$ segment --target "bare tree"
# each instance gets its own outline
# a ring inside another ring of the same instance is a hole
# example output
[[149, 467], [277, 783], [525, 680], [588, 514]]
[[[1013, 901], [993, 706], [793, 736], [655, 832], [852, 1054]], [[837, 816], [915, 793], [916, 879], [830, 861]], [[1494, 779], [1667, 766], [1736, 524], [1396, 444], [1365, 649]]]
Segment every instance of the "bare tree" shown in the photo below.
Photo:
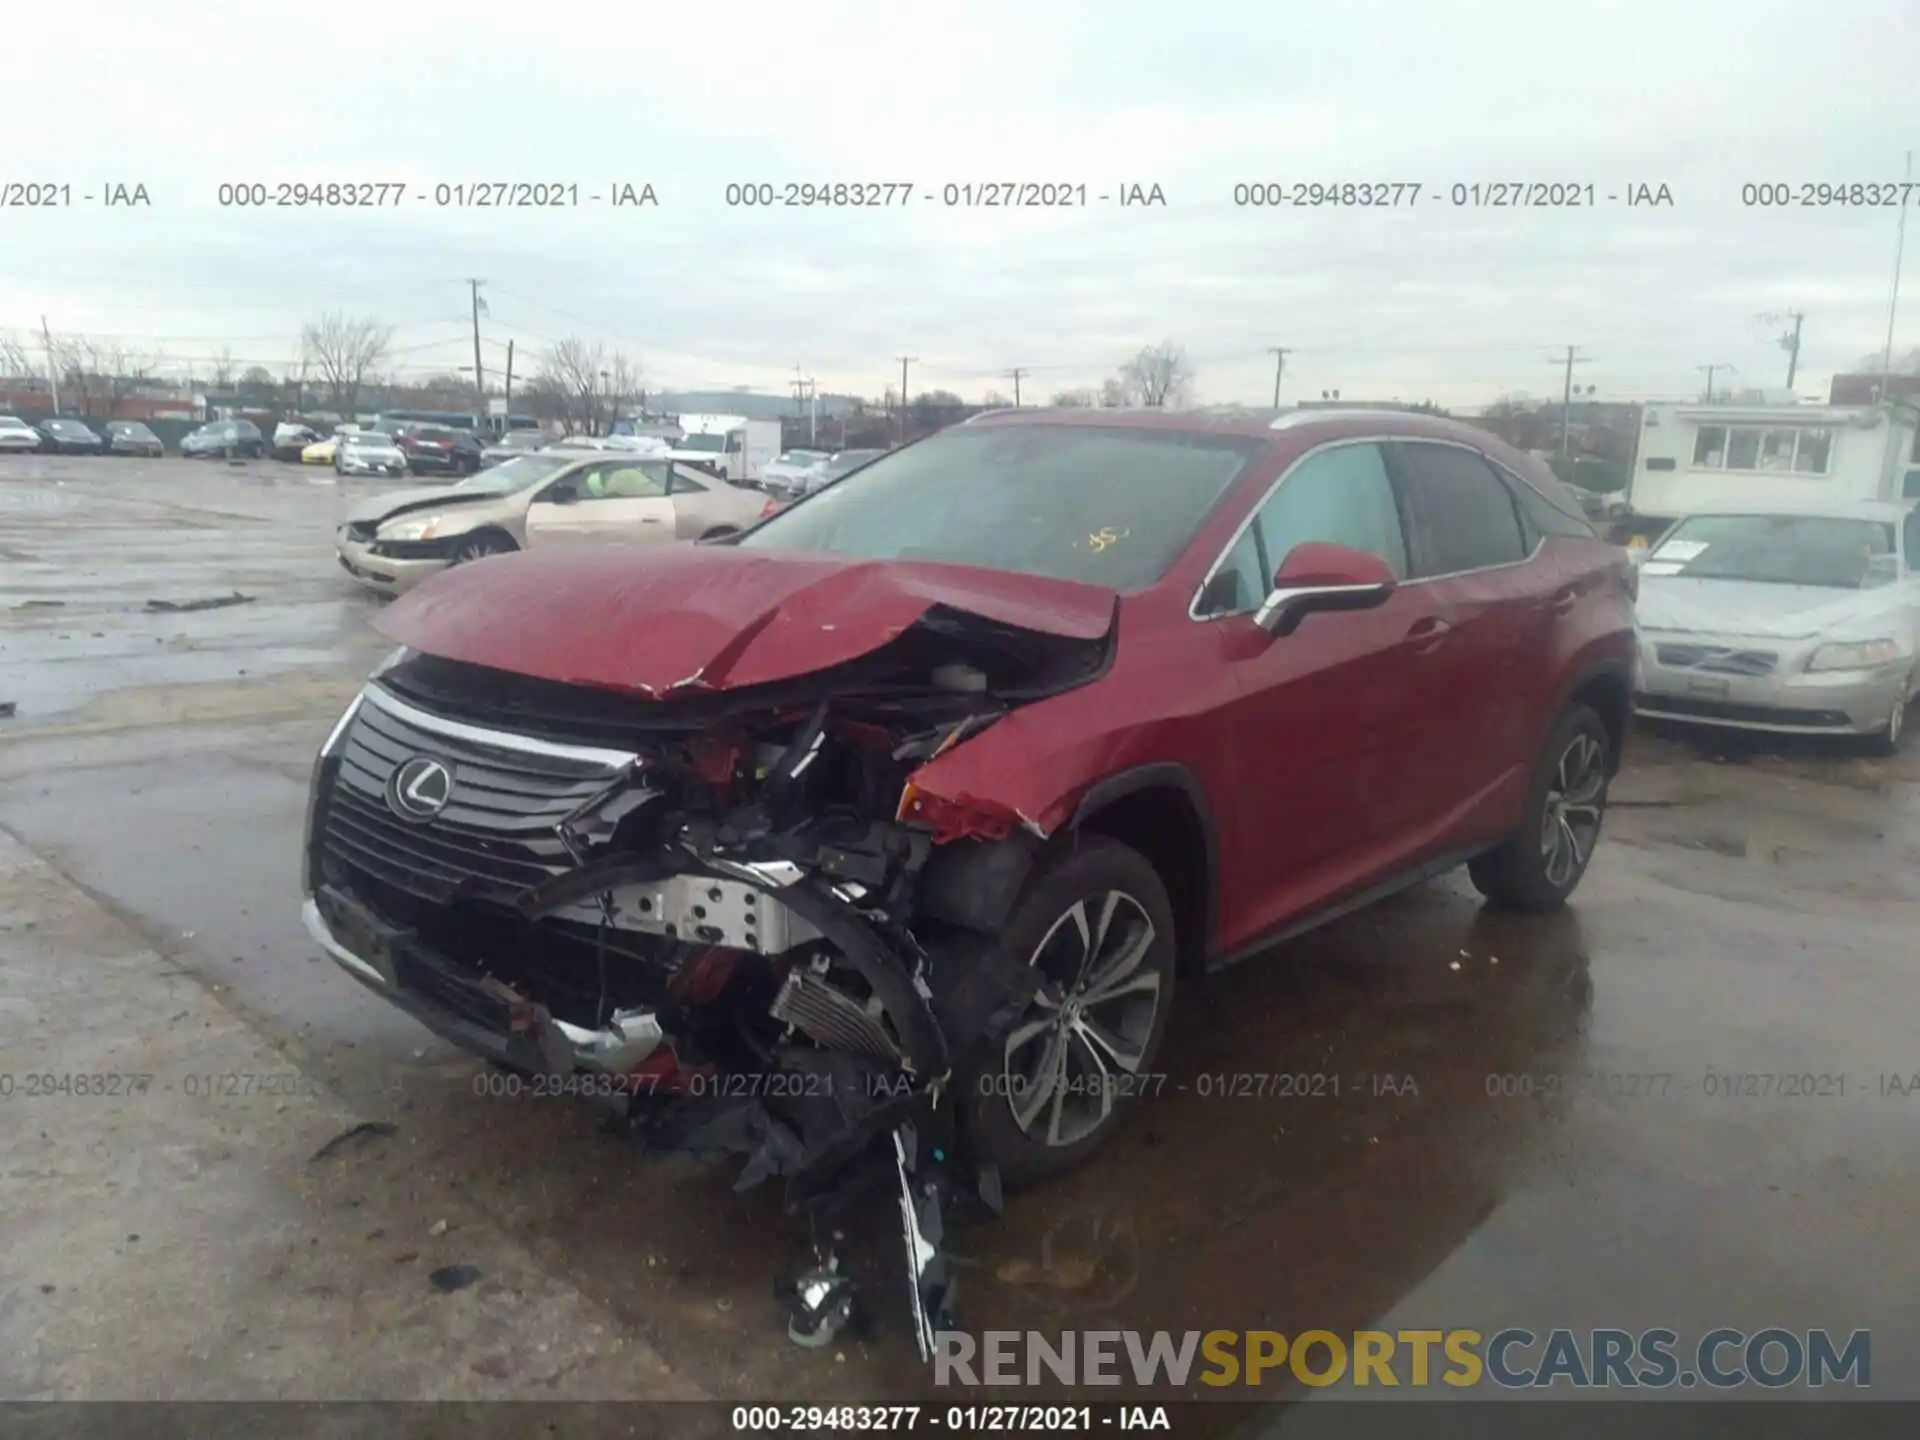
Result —
[[370, 317], [350, 318], [340, 312], [328, 312], [302, 329], [302, 358], [313, 367], [330, 394], [333, 409], [343, 414], [352, 414], [361, 389], [390, 351], [394, 327]]
[[[1920, 374], [1920, 346], [1903, 351], [1894, 351], [1889, 373], [1906, 376]], [[1878, 375], [1887, 358], [1885, 350], [1863, 357], [1854, 368], [1856, 373]]]
[[94, 367], [100, 379], [109, 417], [117, 416], [121, 400], [135, 392], [154, 377], [164, 363], [164, 352], [157, 349], [150, 352], [116, 344], [96, 346], [93, 350]]
[[0, 377], [11, 379], [22, 379], [35, 376], [39, 371], [27, 346], [10, 330], [0, 331]]
[[1117, 377], [1110, 377], [1102, 383], [1098, 401], [1100, 408], [1127, 408], [1134, 402], [1122, 380]]
[[229, 347], [223, 346], [212, 359], [212, 372], [209, 383], [215, 388], [222, 391], [229, 390], [234, 386], [236, 362]]
[[65, 408], [86, 416], [92, 415], [96, 403], [105, 387], [99, 348], [84, 336], [55, 335], [50, 342], [51, 366], [58, 379]]
[[569, 433], [605, 434], [622, 406], [634, 405], [642, 388], [643, 374], [641, 366], [620, 349], [609, 352], [603, 344], [569, 336], [546, 351], [531, 383], [535, 394], [554, 397], [559, 403], [561, 421]]
[[1095, 393], [1088, 389], [1070, 389], [1055, 392], [1051, 398], [1050, 404], [1056, 408], [1092, 408], [1096, 403]]
[[1176, 407], [1190, 399], [1194, 375], [1183, 348], [1169, 340], [1159, 345], [1144, 347], [1113, 376], [1130, 403], [1150, 408]]
[[987, 408], [1004, 408], [1011, 407], [1013, 401], [1003, 393], [997, 390], [989, 390], [983, 398], [982, 405]]

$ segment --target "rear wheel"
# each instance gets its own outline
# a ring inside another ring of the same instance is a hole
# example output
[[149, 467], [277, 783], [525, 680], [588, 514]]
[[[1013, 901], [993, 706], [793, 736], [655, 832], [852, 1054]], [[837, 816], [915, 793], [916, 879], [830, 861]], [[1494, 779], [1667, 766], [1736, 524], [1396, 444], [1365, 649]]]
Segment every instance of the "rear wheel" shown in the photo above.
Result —
[[508, 553], [517, 548], [512, 539], [503, 533], [495, 530], [483, 530], [462, 538], [455, 548], [450, 564], [457, 565], [493, 555]]
[[1147, 1088], [1150, 1067], [1161, 1043], [1173, 999], [1176, 951], [1174, 923], [1164, 885], [1151, 864], [1136, 851], [1106, 837], [1086, 835], [1036, 868], [999, 939], [1002, 950], [1028, 960], [1043, 989], [1013, 1023], [984, 1037], [958, 1073], [963, 1120], [977, 1158], [996, 1164], [1008, 1185], [1028, 1184], [1073, 1169], [1112, 1134]]
[[1560, 717], [1539, 757], [1519, 831], [1498, 848], [1471, 860], [1468, 873], [1477, 889], [1494, 905], [1528, 911], [1544, 911], [1562, 906], [1581, 880], [1599, 837], [1611, 773], [1611, 746], [1608, 733], [1598, 714], [1585, 705], [1573, 705]]

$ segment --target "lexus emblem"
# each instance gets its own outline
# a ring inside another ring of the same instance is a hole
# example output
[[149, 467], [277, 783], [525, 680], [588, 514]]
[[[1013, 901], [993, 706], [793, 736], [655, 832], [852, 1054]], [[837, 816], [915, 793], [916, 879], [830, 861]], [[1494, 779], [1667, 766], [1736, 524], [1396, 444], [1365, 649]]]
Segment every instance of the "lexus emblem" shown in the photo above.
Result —
[[419, 822], [431, 820], [446, 808], [452, 796], [453, 778], [447, 766], [427, 756], [415, 756], [399, 765], [391, 775], [386, 788], [386, 797], [389, 808], [403, 819]]

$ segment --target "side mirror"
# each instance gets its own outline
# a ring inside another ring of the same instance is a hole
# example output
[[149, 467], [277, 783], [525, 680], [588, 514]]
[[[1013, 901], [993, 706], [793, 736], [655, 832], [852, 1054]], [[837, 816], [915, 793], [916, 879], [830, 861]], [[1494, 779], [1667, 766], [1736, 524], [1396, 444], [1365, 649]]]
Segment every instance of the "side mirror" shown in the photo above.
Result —
[[1322, 611], [1346, 611], [1373, 608], [1385, 602], [1397, 586], [1397, 578], [1386, 561], [1367, 551], [1321, 542], [1305, 542], [1290, 550], [1274, 576], [1274, 587], [1255, 616], [1255, 625], [1275, 636], [1291, 634], [1308, 614]]

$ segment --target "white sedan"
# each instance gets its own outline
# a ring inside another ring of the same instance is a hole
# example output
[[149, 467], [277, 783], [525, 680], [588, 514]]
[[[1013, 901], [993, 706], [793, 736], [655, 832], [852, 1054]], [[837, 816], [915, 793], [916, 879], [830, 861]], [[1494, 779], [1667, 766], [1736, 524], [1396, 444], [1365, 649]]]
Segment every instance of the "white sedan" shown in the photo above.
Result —
[[1639, 567], [1640, 676], [1635, 711], [1658, 720], [1749, 730], [1867, 736], [1882, 754], [1897, 751], [1920, 676], [1920, 508], [1911, 501], [1693, 513], [1655, 542]]
[[17, 417], [9, 415], [0, 415], [0, 452], [31, 452], [40, 450], [44, 439], [36, 429]]

